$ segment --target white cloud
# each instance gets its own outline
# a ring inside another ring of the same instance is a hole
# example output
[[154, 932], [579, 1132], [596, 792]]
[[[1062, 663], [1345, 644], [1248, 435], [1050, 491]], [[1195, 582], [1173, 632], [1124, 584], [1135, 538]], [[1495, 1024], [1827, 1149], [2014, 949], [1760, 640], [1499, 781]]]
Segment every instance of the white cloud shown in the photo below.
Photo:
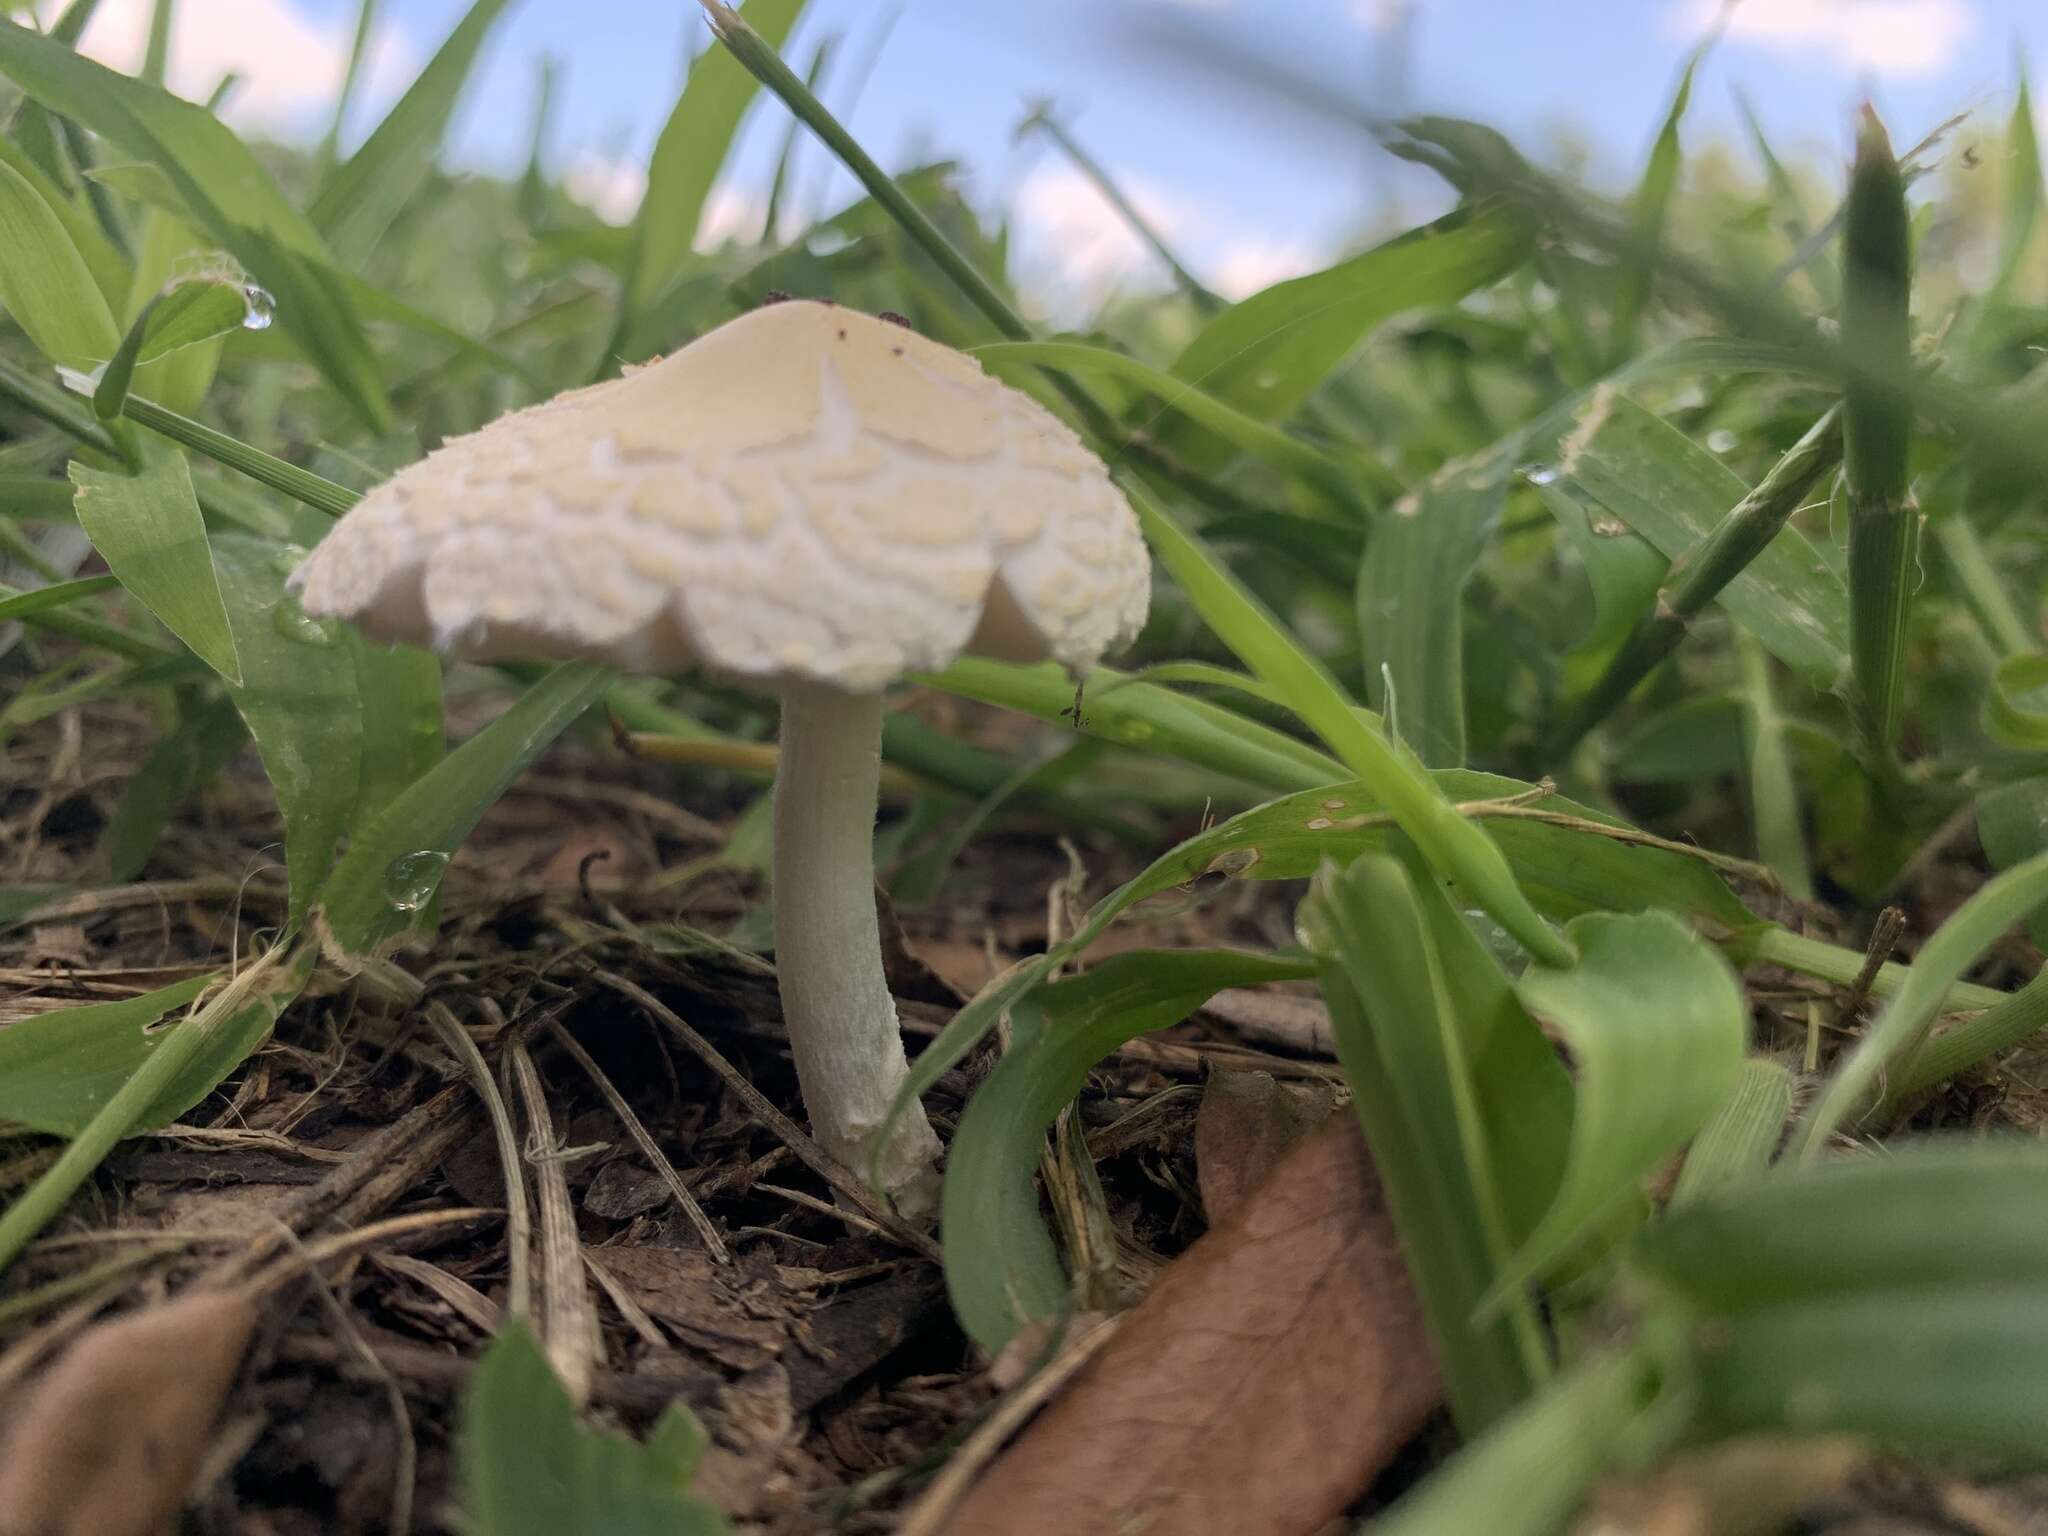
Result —
[[1228, 242], [1206, 263], [1211, 286], [1218, 294], [1234, 302], [1281, 281], [1320, 270], [1330, 263], [1331, 254], [1308, 242], [1253, 235]]
[[[1047, 271], [1078, 296], [1097, 301], [1138, 273], [1157, 270], [1157, 258], [1090, 179], [1071, 167], [1042, 163], [1016, 189], [1012, 206], [1023, 266]], [[1119, 178], [1120, 189], [1161, 237], [1170, 240], [1197, 222], [1183, 202], [1140, 180]]]
[[[1728, 11], [1727, 36], [1732, 41], [1823, 60], [1841, 68], [1903, 78], [1936, 74], [1948, 66], [1978, 20], [1970, 0], [1743, 0]], [[1725, 9], [1721, 0], [1681, 0], [1668, 14], [1673, 32], [1695, 37], [1713, 25]]]
[[[352, 40], [353, 14], [319, 22], [299, 11], [289, 0], [209, 0], [177, 7], [168, 56], [167, 86], [188, 99], [205, 101], [228, 73], [241, 77], [222, 114], [239, 127], [286, 134], [312, 134], [324, 130], [346, 68]], [[153, 8], [152, 0], [103, 0], [84, 33], [80, 51], [109, 66], [133, 74], [144, 61]], [[361, 97], [387, 100], [408, 82], [421, 61], [407, 39], [390, 26], [379, 26], [372, 35], [358, 89]], [[61, 7], [53, 0], [36, 8], [47, 24]]]
[[[573, 159], [563, 178], [569, 196], [610, 224], [627, 224], [635, 217], [647, 189], [647, 168], [641, 161], [617, 160], [586, 150]], [[707, 252], [733, 241], [749, 243], [759, 240], [767, 213], [765, 201], [753, 192], [723, 181], [711, 188], [701, 213], [694, 247]], [[796, 215], [784, 208], [778, 237], [788, 239], [797, 234]]]
[[[1013, 241], [1021, 281], [1060, 323], [1080, 322], [1119, 289], [1164, 287], [1167, 277], [1157, 256], [1086, 176], [1067, 165], [1042, 164], [1023, 180], [1012, 197]], [[1120, 174], [1116, 182], [1150, 227], [1218, 294], [1235, 301], [1284, 279], [1321, 269], [1331, 258], [1326, 248], [1306, 238], [1258, 233], [1244, 234], [1230, 217], [1139, 178]]]
[[637, 162], [613, 160], [586, 150], [573, 159], [564, 176], [564, 187], [570, 197], [609, 223], [623, 224], [631, 221], [645, 193], [647, 178], [646, 166]]

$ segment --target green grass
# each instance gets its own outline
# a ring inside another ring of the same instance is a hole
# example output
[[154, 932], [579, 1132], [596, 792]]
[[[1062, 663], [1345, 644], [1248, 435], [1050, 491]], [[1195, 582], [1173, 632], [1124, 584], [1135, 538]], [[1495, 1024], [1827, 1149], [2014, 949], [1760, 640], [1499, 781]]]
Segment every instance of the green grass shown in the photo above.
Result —
[[[440, 138], [503, 5], [480, 0], [358, 151], [257, 152], [205, 111], [77, 57], [64, 39], [0, 21], [10, 131], [0, 156], [0, 524], [11, 544], [76, 522], [110, 575], [38, 567], [36, 588], [0, 587], [0, 621], [24, 625], [0, 737], [89, 697], [148, 696], [163, 727], [103, 850], [113, 879], [134, 877], [181, 806], [245, 740], [262, 759], [285, 826], [286, 920], [267, 956], [110, 1012], [81, 1007], [0, 1032], [7, 1118], [67, 1142], [60, 1160], [0, 1215], [0, 1267], [53, 1218], [119, 1140], [184, 1111], [233, 1071], [302, 989], [347, 970], [407, 996], [389, 944], [434, 929], [439, 874], [491, 802], [598, 699], [634, 731], [751, 745], [764, 722], [706, 678], [618, 681], [595, 667], [465, 669], [459, 685], [508, 696], [491, 725], [448, 747], [440, 664], [304, 618], [281, 577], [367, 487], [449, 435], [685, 342], [779, 288], [900, 314], [1061, 410], [1116, 469], [1156, 556], [1156, 611], [1133, 657], [1088, 679], [971, 657], [916, 682], [1037, 721], [1030, 744], [1000, 752], [896, 718], [884, 750], [913, 783], [898, 896], [930, 895], [964, 845], [1019, 809], [1143, 852], [1147, 867], [1091, 909], [1076, 934], [977, 996], [918, 1057], [907, 1094], [923, 1090], [1007, 1019], [1009, 1049], [960, 1119], [945, 1196], [946, 1280], [964, 1331], [990, 1352], [1069, 1308], [1070, 1282], [1033, 1184], [1046, 1131], [1101, 1058], [1233, 985], [1316, 977], [1435, 1339], [1463, 1449], [1386, 1518], [1397, 1532], [1553, 1531], [1599, 1476], [1718, 1434], [1853, 1432], [1908, 1451], [2040, 1461], [2048, 1382], [2034, 1354], [2048, 1271], [2030, 1211], [2048, 1156], [2014, 1136], [1971, 1150], [1924, 1146], [1900, 1115], [2048, 1023], [2048, 990], [1968, 979], [2048, 898], [2048, 671], [2040, 641], [2039, 490], [2048, 461], [2048, 268], [2036, 240], [2040, 172], [2023, 88], [1998, 201], [1943, 169], [1911, 222], [1904, 185], [1942, 146], [1895, 158], [1872, 117], [1848, 186], [1787, 166], [1760, 136], [1753, 179], [1684, 155], [1682, 85], [1626, 207], [1546, 175], [1481, 126], [1434, 118], [1383, 132], [1463, 194], [1457, 210], [1416, 230], [1379, 230], [1330, 267], [1227, 305], [1148, 230], [1175, 286], [1111, 304], [1079, 335], [1045, 335], [948, 165], [886, 175], [776, 52], [798, 0], [706, 6], [718, 36], [675, 105], [635, 224], [606, 228], [533, 167], [518, 186], [438, 170]], [[1808, 931], [1851, 931], [1926, 870], [1925, 852], [1976, 892], [1871, 985], [1876, 1019], [1799, 1086], [1800, 1055], [1755, 1038], [1739, 973], [1767, 964], [1812, 980], [1824, 1005], [1863, 970], [1861, 953]], [[756, 100], [836, 155], [864, 191], [790, 243], [694, 244], [738, 118]], [[1133, 952], [1063, 977], [1105, 930], [1148, 899], [1212, 877], [1301, 882], [1300, 949]], [[564, 1462], [631, 1460], [557, 1410], [539, 1360], [506, 1344], [479, 1386], [465, 1476], [477, 1507], [514, 1496], [492, 1417], [545, 1398]], [[672, 1444], [640, 1464], [648, 1530], [700, 1529]], [[1953, 256], [1912, 262], [1915, 228], [1997, 255], [1987, 292], [1968, 291]], [[1978, 819], [1990, 872], [1928, 841]], [[1069, 130], [1039, 113], [1029, 124], [1104, 180]], [[0, 888], [10, 923], [64, 891]], [[1887, 1157], [1846, 1166], [1851, 1139], [1887, 1138]], [[1175, 845], [1152, 830], [1173, 814], [1206, 829]], [[249, 325], [251, 287], [276, 296], [274, 324]], [[1917, 1361], [1907, 1392], [1872, 1362]]]

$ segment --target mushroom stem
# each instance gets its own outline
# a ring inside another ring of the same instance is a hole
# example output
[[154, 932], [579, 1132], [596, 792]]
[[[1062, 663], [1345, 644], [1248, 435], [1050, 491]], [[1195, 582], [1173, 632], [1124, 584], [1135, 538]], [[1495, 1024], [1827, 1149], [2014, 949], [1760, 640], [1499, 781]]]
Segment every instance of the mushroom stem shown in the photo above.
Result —
[[[875, 1138], [908, 1071], [896, 1006], [883, 974], [874, 887], [873, 838], [878, 796], [882, 707], [878, 694], [848, 692], [811, 682], [789, 681], [782, 689], [781, 747], [775, 784], [774, 917], [779, 988], [799, 1081], [813, 1133], [827, 1151], [866, 1178], [875, 1159]], [[883, 1186], [906, 1218], [924, 1219], [936, 1209], [938, 1143], [920, 1104], [912, 1103], [898, 1120], [878, 1161]]]

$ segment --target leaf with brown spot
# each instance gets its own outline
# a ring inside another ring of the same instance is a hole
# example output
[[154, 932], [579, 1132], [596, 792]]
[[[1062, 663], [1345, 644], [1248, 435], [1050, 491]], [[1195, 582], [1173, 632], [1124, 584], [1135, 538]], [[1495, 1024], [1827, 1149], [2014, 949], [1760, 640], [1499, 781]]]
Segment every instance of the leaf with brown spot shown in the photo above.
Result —
[[1440, 1381], [1386, 1204], [1357, 1125], [1335, 1118], [1293, 1150], [1262, 1185], [1170, 1267], [1113, 1338], [967, 1495], [944, 1529], [948, 1536], [1117, 1536], [1138, 1528], [1184, 1536], [1306, 1536], [1345, 1511], [1441, 1401]]
[[256, 1306], [243, 1292], [190, 1292], [170, 1302], [102, 1324], [84, 1335], [7, 1407], [8, 1432], [0, 1445], [0, 1536], [152, 1536], [177, 1514], [202, 1459], [223, 1399], [233, 1383], [257, 1319]]
[[1321, 1087], [1299, 1089], [1281, 1084], [1265, 1071], [1214, 1070], [1205, 1085], [1195, 1127], [1196, 1166], [1203, 1207], [1211, 1226], [1227, 1219], [1245, 1197], [1253, 1192], [1294, 1147], [1328, 1117], [1335, 1103], [1331, 1092]]

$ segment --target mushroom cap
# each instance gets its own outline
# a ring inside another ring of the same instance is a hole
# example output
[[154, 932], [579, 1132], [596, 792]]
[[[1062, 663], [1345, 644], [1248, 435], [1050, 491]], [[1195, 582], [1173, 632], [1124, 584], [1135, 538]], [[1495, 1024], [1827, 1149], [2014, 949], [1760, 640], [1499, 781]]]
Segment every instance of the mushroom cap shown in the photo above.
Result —
[[1136, 635], [1148, 610], [1150, 562], [1133, 512], [1100, 463], [1060, 419], [962, 354], [895, 324], [827, 303], [789, 300], [747, 312], [656, 364], [509, 414], [445, 445], [367, 494], [297, 568], [290, 583], [309, 615], [347, 617], [378, 638], [428, 645], [471, 659], [582, 657], [637, 671], [672, 672], [696, 665], [769, 686], [799, 678], [853, 691], [877, 691], [905, 671], [943, 668], [965, 649], [1015, 660], [1055, 659], [1078, 671]]

